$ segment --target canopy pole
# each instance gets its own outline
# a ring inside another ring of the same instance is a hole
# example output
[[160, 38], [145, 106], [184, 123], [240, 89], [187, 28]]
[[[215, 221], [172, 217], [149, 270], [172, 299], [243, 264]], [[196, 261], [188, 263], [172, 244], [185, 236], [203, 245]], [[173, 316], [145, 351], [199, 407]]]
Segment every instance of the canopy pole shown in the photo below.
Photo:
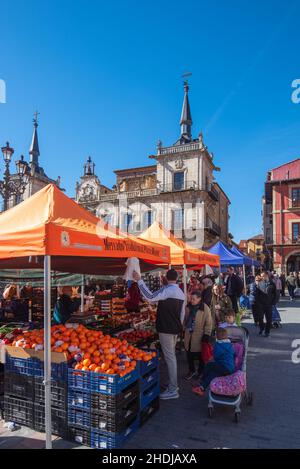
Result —
[[247, 295], [246, 279], [246, 276], [245, 265], [243, 265], [243, 270], [244, 286], [244, 294]]
[[184, 287], [185, 303], [185, 307], [187, 303], [187, 271], [185, 263], [183, 266], [183, 283]]
[[81, 293], [81, 311], [83, 314], [84, 310], [84, 299], [85, 295], [84, 295], [85, 279], [85, 275], [82, 275]]
[[255, 267], [256, 266], [252, 265], [252, 275], [255, 276]]
[[46, 445], [46, 449], [52, 449], [52, 432], [51, 409], [51, 257], [45, 254], [44, 259], [44, 375], [45, 397], [45, 423]]

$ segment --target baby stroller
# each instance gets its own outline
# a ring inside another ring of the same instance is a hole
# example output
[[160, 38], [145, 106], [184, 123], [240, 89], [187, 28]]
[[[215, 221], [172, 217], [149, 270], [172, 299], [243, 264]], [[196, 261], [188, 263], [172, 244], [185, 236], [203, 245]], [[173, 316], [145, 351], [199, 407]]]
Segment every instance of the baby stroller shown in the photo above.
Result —
[[281, 317], [279, 312], [276, 306], [277, 305], [273, 305], [272, 310], [272, 327], [278, 329], [276, 328], [282, 327], [281, 321]]
[[209, 417], [213, 417], [214, 404], [234, 407], [235, 415], [235, 422], [238, 424], [241, 412], [240, 405], [243, 397], [248, 405], [252, 405], [253, 397], [253, 392], [248, 392], [246, 382], [246, 363], [249, 339], [249, 331], [244, 327], [239, 327], [233, 326], [231, 327], [227, 327], [228, 337], [232, 342], [235, 352], [235, 372], [230, 375], [215, 378], [210, 384], [209, 394], [208, 413]]

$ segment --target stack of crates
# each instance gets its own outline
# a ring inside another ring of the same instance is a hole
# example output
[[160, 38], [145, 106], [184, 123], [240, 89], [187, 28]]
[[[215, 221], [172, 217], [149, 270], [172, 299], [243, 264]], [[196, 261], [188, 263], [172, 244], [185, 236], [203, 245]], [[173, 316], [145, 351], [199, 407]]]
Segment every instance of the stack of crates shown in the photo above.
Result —
[[159, 380], [159, 358], [157, 353], [157, 356], [148, 361], [139, 363], [139, 367], [140, 395], [140, 426], [144, 425], [148, 420], [159, 408], [160, 381]]
[[68, 394], [68, 412], [69, 434], [71, 439], [91, 447], [101, 449], [111, 449], [120, 447], [139, 427], [139, 411], [140, 407], [139, 392], [139, 373], [137, 369], [122, 377], [115, 375], [109, 375], [70, 369], [69, 371]]
[[[5, 366], [4, 391], [4, 415], [6, 421], [12, 421], [21, 425], [26, 426], [41, 432], [45, 432], [45, 421], [44, 388], [43, 381], [44, 365], [43, 361], [33, 358], [18, 358], [7, 355]], [[52, 433], [66, 438], [67, 432], [67, 363], [52, 363], [52, 370], [51, 374], [52, 378], [51, 388], [52, 414]]]

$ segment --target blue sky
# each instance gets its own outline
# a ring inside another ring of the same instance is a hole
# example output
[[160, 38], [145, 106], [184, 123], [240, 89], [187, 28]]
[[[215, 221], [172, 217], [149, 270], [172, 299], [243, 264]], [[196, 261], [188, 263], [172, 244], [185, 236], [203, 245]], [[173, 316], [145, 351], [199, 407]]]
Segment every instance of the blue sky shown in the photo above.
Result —
[[300, 156], [300, 106], [291, 102], [291, 82], [300, 76], [299, 0], [227, 0], [201, 1], [153, 0], [149, 1], [55, 0], [44, 2], [33, 0], [1, 0], [0, 60], [0, 78], [6, 81], [8, 102], [0, 105], [0, 144], [10, 141], [18, 158], [22, 152], [27, 158], [32, 132], [32, 114], [37, 108], [40, 113], [39, 135], [42, 165], [50, 177], [60, 176], [69, 196], [74, 196], [75, 182], [79, 179], [85, 159], [91, 154], [102, 183], [110, 186], [115, 182], [113, 170], [151, 164], [148, 155], [154, 152], [159, 137], [166, 146], [175, 142], [179, 134], [179, 121], [183, 94], [181, 74], [187, 70], [193, 73], [190, 82], [190, 98], [194, 137], [203, 130], [205, 143], [214, 154], [216, 165], [221, 167], [221, 172], [215, 175], [232, 202], [230, 210], [230, 229], [236, 240], [249, 237], [261, 231], [261, 198], [267, 170]]

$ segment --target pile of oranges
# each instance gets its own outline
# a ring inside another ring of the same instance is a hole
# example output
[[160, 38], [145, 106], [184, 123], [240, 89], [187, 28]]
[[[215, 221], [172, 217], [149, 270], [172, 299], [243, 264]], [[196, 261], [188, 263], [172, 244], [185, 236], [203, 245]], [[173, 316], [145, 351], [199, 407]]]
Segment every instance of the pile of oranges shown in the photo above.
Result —
[[[62, 325], [56, 325], [51, 328], [51, 349], [55, 352], [65, 352], [67, 359], [75, 359], [77, 362], [75, 369], [86, 371], [92, 371], [97, 373], [118, 374], [122, 377], [135, 369], [138, 361], [149, 361], [152, 357], [156, 356], [156, 352], [149, 353], [129, 345], [127, 341], [105, 335], [100, 331], [87, 329], [82, 325], [76, 325], [69, 327]], [[42, 350], [44, 341], [44, 330], [40, 329], [29, 331], [25, 331], [20, 335], [16, 337], [12, 345], [37, 350]]]

